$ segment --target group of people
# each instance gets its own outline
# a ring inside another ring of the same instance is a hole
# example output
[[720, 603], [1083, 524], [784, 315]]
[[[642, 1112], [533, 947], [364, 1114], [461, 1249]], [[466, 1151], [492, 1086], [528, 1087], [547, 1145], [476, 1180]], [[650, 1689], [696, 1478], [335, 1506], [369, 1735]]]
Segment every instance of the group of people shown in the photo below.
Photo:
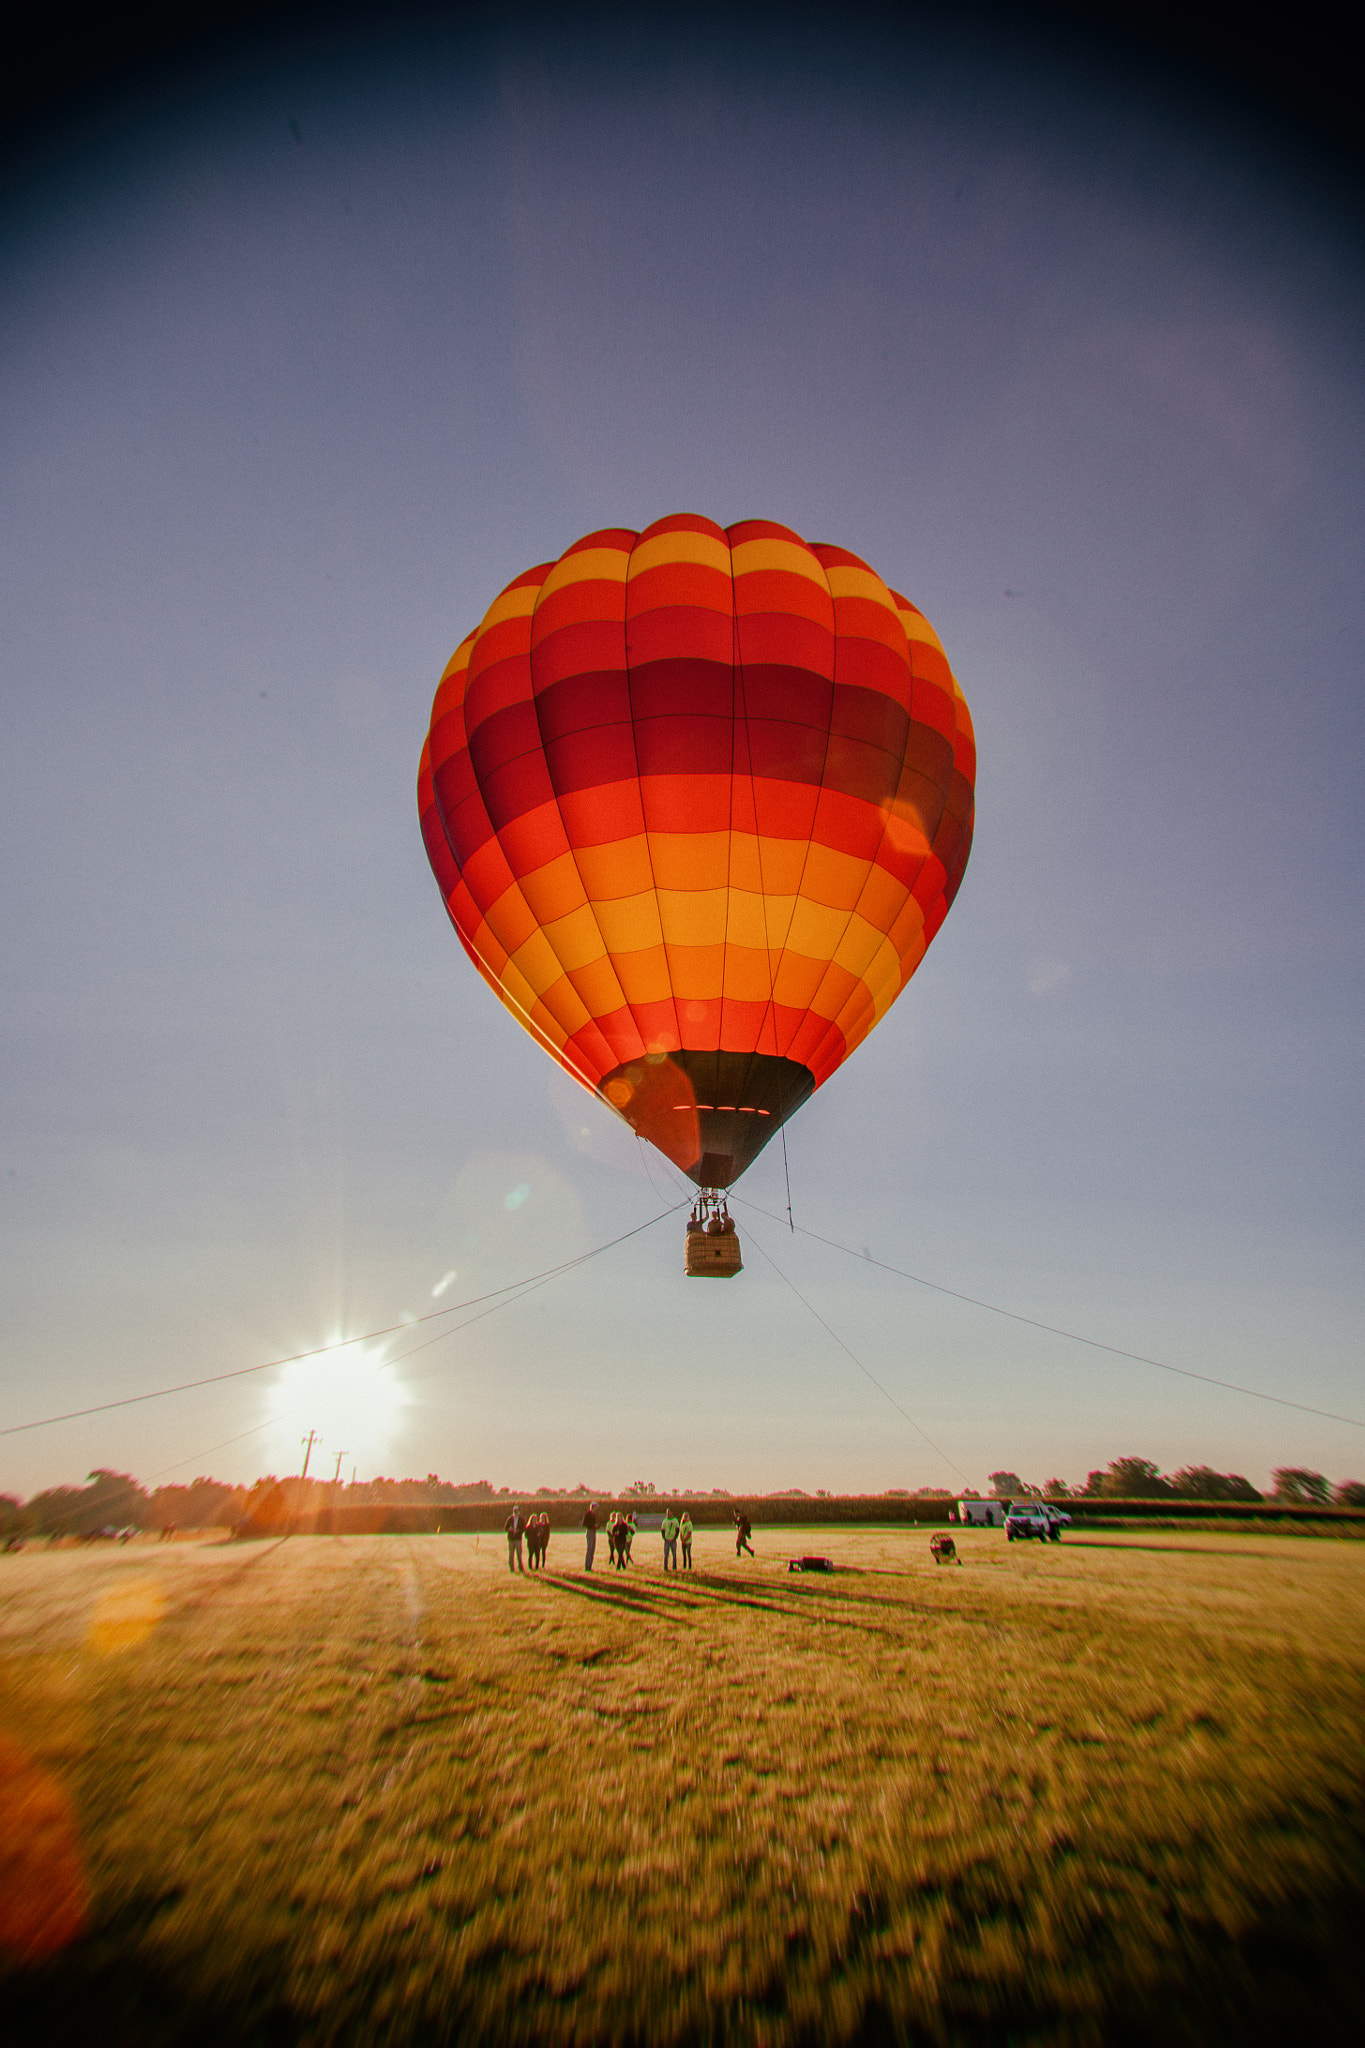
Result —
[[[684, 1569], [692, 1569], [693, 1524], [686, 1509], [680, 1518], [671, 1506], [665, 1511], [660, 1530], [664, 1548], [664, 1570], [678, 1570], [678, 1550], [681, 1543]], [[639, 1532], [634, 1512], [613, 1510], [606, 1521], [607, 1544], [612, 1567], [624, 1571], [631, 1561], [633, 1542]], [[585, 1571], [593, 1570], [599, 1521], [595, 1504], [590, 1503], [581, 1520], [585, 1533]]]
[[[519, 1506], [514, 1505], [503, 1526], [507, 1535], [509, 1572], [523, 1571], [523, 1542], [531, 1570], [544, 1568], [550, 1537], [550, 1519], [544, 1511], [524, 1520]], [[686, 1508], [680, 1517], [670, 1504], [664, 1512], [661, 1525], [664, 1570], [692, 1569], [693, 1523]], [[611, 1567], [624, 1571], [631, 1562], [633, 1542], [639, 1532], [634, 1513], [612, 1510], [605, 1525]], [[581, 1520], [585, 1535], [585, 1571], [593, 1570], [599, 1526], [596, 1504], [589, 1504]], [[737, 1558], [743, 1551], [753, 1556], [751, 1519], [743, 1509], [734, 1511]]]
[[551, 1532], [548, 1514], [543, 1511], [524, 1520], [519, 1506], [514, 1505], [504, 1525], [508, 1543], [508, 1571], [524, 1571], [522, 1553], [524, 1540], [526, 1560], [532, 1570], [543, 1568], [547, 1556]]

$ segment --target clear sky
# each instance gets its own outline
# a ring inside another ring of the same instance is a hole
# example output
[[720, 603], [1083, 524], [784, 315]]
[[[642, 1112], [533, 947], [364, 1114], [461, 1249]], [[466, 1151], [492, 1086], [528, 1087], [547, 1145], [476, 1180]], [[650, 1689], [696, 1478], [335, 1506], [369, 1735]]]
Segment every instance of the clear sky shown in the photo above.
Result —
[[[1362, 245], [1352, 197], [1266, 120], [1148, 70], [979, 27], [963, 38], [849, 18], [682, 16], [670, 27], [572, 13], [302, 42], [164, 75], [56, 124], [18, 168], [3, 243], [3, 1012], [0, 1018], [0, 1386], [9, 1423], [248, 1365], [464, 1300], [600, 1244], [659, 1212], [673, 1185], [608, 1111], [572, 1086], [498, 1008], [459, 952], [420, 846], [413, 786], [432, 693], [446, 658], [505, 582], [590, 529], [694, 510], [726, 523], [759, 515], [858, 551], [930, 615], [974, 710], [980, 745], [977, 846], [957, 903], [911, 989], [788, 1131], [795, 1220], [935, 1282], [1194, 1370], [1361, 1418], [1362, 503]], [[1002, 1321], [743, 1213], [748, 1270], [723, 1287], [683, 1280], [679, 1216], [403, 1362], [417, 1338], [0, 1441], [0, 1487], [25, 1492], [100, 1464], [182, 1478], [288, 1470], [316, 1425], [321, 1467], [511, 1483], [860, 1489], [1068, 1476], [1124, 1453], [1265, 1475], [1280, 1462], [1365, 1473], [1365, 1432], [1196, 1384]], [[770, 1147], [737, 1192], [783, 1211], [781, 1147]], [[924, 1433], [910, 1425], [788, 1288], [783, 1272]]]

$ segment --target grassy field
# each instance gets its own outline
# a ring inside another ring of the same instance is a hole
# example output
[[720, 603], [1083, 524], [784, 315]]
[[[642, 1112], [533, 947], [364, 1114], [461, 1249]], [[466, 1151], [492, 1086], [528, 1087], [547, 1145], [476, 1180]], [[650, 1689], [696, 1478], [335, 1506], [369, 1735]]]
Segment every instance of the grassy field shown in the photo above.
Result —
[[1365, 1544], [1280, 1536], [1117, 1534], [1010, 1547], [997, 1532], [959, 1532], [962, 1569], [935, 1567], [925, 1531], [821, 1531], [836, 1577], [789, 1577], [784, 1559], [811, 1539], [765, 1528], [741, 1566], [722, 1532], [699, 1533], [695, 1574], [663, 1577], [659, 1538], [641, 1536], [631, 1573], [582, 1575], [579, 1541], [557, 1536], [544, 1578], [509, 1579], [503, 1547], [487, 1536], [345, 1538], [26, 1552], [0, 1558], [0, 1936], [30, 1956], [0, 1981], [15, 2039], [101, 2043], [596, 2042], [1257, 2043], [1313, 2029], [1330, 2044], [1365, 2025], [1359, 1929], [1365, 1894]]

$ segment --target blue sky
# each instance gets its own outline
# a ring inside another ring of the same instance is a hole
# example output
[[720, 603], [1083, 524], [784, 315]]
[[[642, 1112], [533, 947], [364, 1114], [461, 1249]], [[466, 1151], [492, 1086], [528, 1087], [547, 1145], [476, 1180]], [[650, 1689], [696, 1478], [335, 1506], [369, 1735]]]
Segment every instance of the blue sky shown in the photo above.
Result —
[[[263, 52], [111, 100], [57, 131], [19, 172], [3, 246], [5, 1004], [0, 1015], [0, 1384], [13, 1422], [263, 1361], [483, 1293], [631, 1230], [671, 1197], [665, 1169], [514, 1029], [460, 956], [421, 851], [412, 786], [432, 692], [447, 655], [510, 577], [591, 529], [683, 511], [773, 519], [861, 552], [935, 622], [974, 711], [981, 749], [977, 847], [957, 904], [909, 992], [788, 1132], [796, 1220], [927, 1278], [1129, 1349], [1345, 1415], [1365, 1415], [1361, 1383], [1362, 288], [1359, 231], [1332, 180], [1263, 122], [1153, 74], [1004, 36], [797, 23], [778, 49], [763, 20], [640, 28], [569, 14], [552, 30], [501, 20]], [[1265, 1474], [1279, 1462], [1359, 1474], [1362, 1432], [1112, 1359], [965, 1307], [754, 1219], [745, 1276], [717, 1289], [683, 1281], [678, 1217], [402, 1363], [403, 1339], [285, 1385], [277, 1373], [0, 1441], [0, 1484], [22, 1492], [101, 1464], [180, 1476], [286, 1470], [308, 1426], [359, 1470], [541, 1484], [866, 1488], [1070, 1476], [1123, 1453]], [[758, 1239], [923, 1433], [867, 1381], [758, 1250]], [[781, 1152], [770, 1147], [738, 1193], [784, 1209]]]

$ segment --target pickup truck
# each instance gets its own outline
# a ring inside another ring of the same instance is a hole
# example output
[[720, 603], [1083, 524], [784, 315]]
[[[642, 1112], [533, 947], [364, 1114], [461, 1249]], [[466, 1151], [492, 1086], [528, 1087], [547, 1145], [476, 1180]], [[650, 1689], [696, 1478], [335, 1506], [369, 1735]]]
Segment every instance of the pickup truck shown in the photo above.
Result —
[[1009, 1542], [1035, 1537], [1041, 1540], [1060, 1541], [1063, 1526], [1069, 1526], [1071, 1518], [1048, 1501], [1027, 1500], [1011, 1504], [1005, 1518], [1005, 1530]]

